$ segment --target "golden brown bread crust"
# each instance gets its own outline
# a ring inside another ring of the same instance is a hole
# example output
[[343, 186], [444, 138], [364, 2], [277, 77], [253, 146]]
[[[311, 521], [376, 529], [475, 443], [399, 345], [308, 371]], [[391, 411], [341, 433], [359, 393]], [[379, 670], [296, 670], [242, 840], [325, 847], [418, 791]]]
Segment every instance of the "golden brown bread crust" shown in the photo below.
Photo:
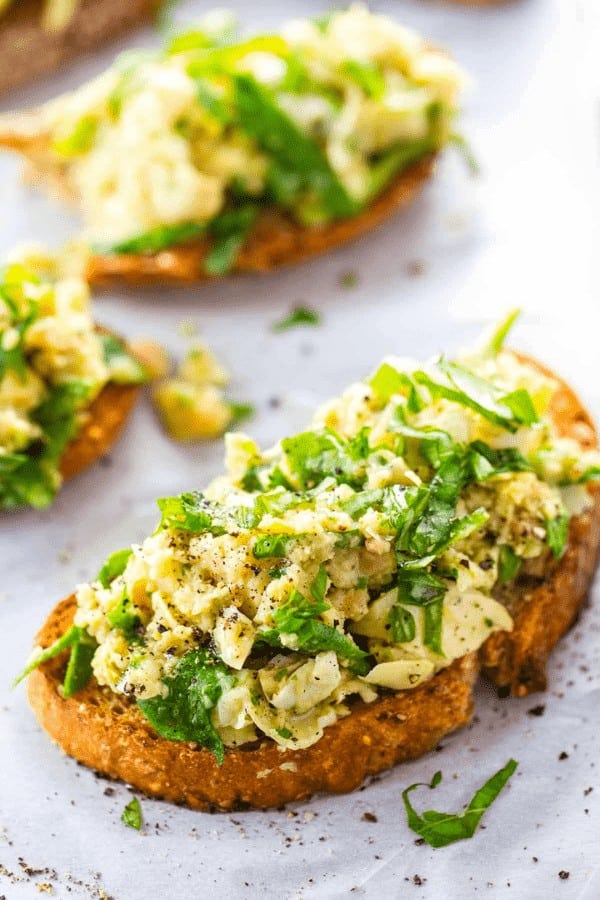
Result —
[[57, 33], [50, 33], [41, 27], [43, 4], [38, 0], [16, 0], [0, 18], [0, 93], [7, 91], [57, 68], [65, 62], [150, 19], [155, 13], [158, 5], [156, 0], [129, 0], [125, 3], [120, 0], [80, 0], [72, 20], [65, 29]]
[[80, 473], [107, 452], [117, 439], [138, 396], [140, 388], [136, 385], [119, 385], [109, 382], [91, 404], [85, 414], [85, 419], [77, 435], [67, 446], [60, 460], [60, 472], [64, 479], [68, 479]]
[[[435, 747], [442, 737], [469, 722], [472, 710], [472, 689], [478, 670], [476, 654], [470, 654], [416, 689], [385, 696], [368, 705], [359, 700], [352, 706], [352, 714], [325, 729], [324, 736], [314, 745], [304, 750], [283, 751], [271, 740], [227, 751], [223, 765], [219, 767], [211, 753], [190, 742], [172, 742], [160, 737], [132, 702], [98, 686], [94, 681], [73, 697], [65, 700], [57, 692], [64, 676], [65, 657], [54, 659], [29, 675], [28, 699], [42, 726], [63, 750], [83, 763], [110, 777], [123, 779], [149, 795], [203, 810], [211, 806], [227, 809], [251, 807], [265, 808], [307, 798], [317, 792], [344, 793], [356, 788], [368, 777], [405, 760], [416, 758]], [[48, 646], [71, 625], [75, 606], [75, 597], [69, 597], [57, 606], [36, 638], [40, 645]]]
[[[571, 519], [567, 549], [550, 576], [543, 581], [523, 578], [507, 588], [511, 595], [509, 606], [514, 620], [513, 632], [497, 632], [488, 639], [480, 652], [483, 673], [497, 685], [501, 693], [523, 696], [546, 687], [546, 667], [551, 651], [573, 623], [586, 596], [597, 562], [600, 549], [600, 484], [588, 487], [594, 503], [585, 513]], [[585, 450], [598, 446], [596, 432], [591, 418], [572, 389], [547, 368], [522, 354], [517, 355], [557, 381], [558, 388], [551, 402], [551, 413], [560, 434], [577, 440]], [[498, 599], [504, 599], [500, 593]]]
[[[92, 683], [74, 697], [64, 701], [58, 692], [64, 673], [65, 657], [57, 658], [33, 672], [29, 681], [29, 700], [43, 727], [67, 753], [110, 777], [124, 779], [146, 793], [197, 808], [212, 806], [228, 809], [250, 806], [268, 807], [306, 798], [317, 791], [342, 792], [353, 790], [367, 777], [402, 761], [418, 757], [435, 746], [443, 736], [467, 723], [472, 709], [471, 690], [479, 668], [476, 654], [458, 661], [416, 689], [385, 696], [370, 704], [355, 702], [351, 715], [326, 729], [322, 740], [306, 750], [281, 752], [272, 741], [227, 751], [224, 766], [218, 767], [211, 753], [190, 743], [172, 743], [157, 735], [132, 702]], [[549, 653], [574, 619], [591, 580], [600, 542], [600, 490], [593, 488], [594, 506], [571, 522], [567, 551], [541, 583], [512, 585], [510, 602], [515, 622], [514, 632], [493, 634], [481, 650], [478, 658], [486, 673], [504, 692], [522, 695], [545, 686], [545, 667]], [[591, 420], [572, 391], [561, 381], [551, 405], [560, 433], [577, 438], [584, 447], [595, 446], [596, 438]], [[57, 606], [36, 639], [47, 647], [72, 623], [75, 601], [72, 596]], [[530, 360], [548, 375], [549, 370]]]
[[[304, 227], [278, 210], [266, 210], [262, 213], [242, 249], [233, 269], [233, 273], [264, 273], [285, 265], [297, 263], [322, 254], [357, 238], [377, 227], [415, 198], [433, 172], [436, 156], [431, 154], [402, 171], [383, 192], [364, 210], [355, 216], [333, 222], [321, 227]], [[94, 286], [103, 287], [125, 283], [133, 286], [163, 284], [179, 285], [194, 284], [215, 279], [203, 272], [203, 262], [211, 247], [210, 239], [202, 239], [154, 254], [92, 255], [86, 277]]]

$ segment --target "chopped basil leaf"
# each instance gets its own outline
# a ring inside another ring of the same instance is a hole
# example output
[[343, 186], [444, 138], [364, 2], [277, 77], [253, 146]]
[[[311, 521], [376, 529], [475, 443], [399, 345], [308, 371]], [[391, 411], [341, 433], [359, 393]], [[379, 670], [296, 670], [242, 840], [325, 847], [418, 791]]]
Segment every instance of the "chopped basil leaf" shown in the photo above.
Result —
[[487, 345], [489, 351], [493, 354], [497, 354], [503, 348], [505, 341], [515, 322], [521, 313], [520, 309], [516, 308], [508, 313], [505, 319], [497, 326], [490, 339]]
[[413, 376], [416, 383], [426, 387], [434, 400], [442, 398], [474, 410], [485, 419], [506, 430], [512, 432], [517, 431], [517, 425], [507, 414], [510, 410], [499, 405], [493, 396], [492, 385], [465, 369], [454, 364], [441, 361], [438, 365], [440, 369], [451, 380], [451, 386], [437, 382], [424, 371], [416, 371]]
[[228, 427], [233, 427], [245, 420], [253, 416], [255, 412], [255, 408], [253, 404], [236, 401], [227, 401], [232, 417]]
[[577, 478], [576, 483], [583, 484], [600, 479], [600, 466], [594, 465], [589, 467]]
[[415, 783], [403, 791], [402, 796], [408, 819], [408, 826], [433, 848], [439, 848], [473, 836], [484, 813], [496, 799], [516, 769], [518, 764], [513, 758], [508, 763], [486, 782], [475, 794], [464, 812], [460, 814], [441, 813], [431, 810], [418, 814], [409, 802], [409, 793], [422, 786], [427, 786], [433, 790], [442, 780], [442, 774], [438, 771], [433, 777], [430, 783]]
[[389, 616], [389, 622], [392, 641], [398, 643], [410, 642], [416, 637], [416, 629], [414, 617], [408, 610], [401, 606], [396, 605], [392, 607]]
[[469, 143], [464, 136], [455, 132], [450, 134], [448, 139], [450, 143], [454, 144], [461, 153], [471, 175], [479, 175], [481, 172], [481, 168], [477, 159], [474, 154], [472, 149]]
[[110, 609], [106, 615], [107, 620], [112, 627], [122, 631], [128, 638], [133, 638], [141, 623], [139, 616], [131, 611], [131, 601], [124, 592], [117, 604]]
[[92, 677], [92, 662], [97, 646], [96, 641], [88, 635], [84, 629], [79, 629], [79, 637], [72, 645], [68, 663], [62, 687], [62, 696], [68, 699], [86, 686]]
[[110, 380], [117, 384], [141, 384], [148, 380], [143, 367], [128, 351], [123, 341], [113, 334], [105, 334], [101, 337], [103, 348], [104, 361], [109, 370]]
[[295, 634], [298, 641], [298, 651], [312, 655], [321, 651], [333, 650], [339, 657], [349, 660], [351, 671], [356, 674], [365, 674], [370, 668], [367, 661], [368, 654], [358, 648], [351, 639], [335, 628], [320, 621], [317, 617], [329, 608], [326, 603], [308, 600], [297, 590], [293, 590], [287, 601], [273, 614], [274, 628], [260, 631], [257, 636], [257, 643], [263, 642], [275, 647], [281, 647], [280, 634]]
[[141, 806], [137, 797], [134, 797], [125, 807], [121, 816], [121, 821], [126, 825], [139, 831], [142, 826], [142, 813]]
[[53, 142], [52, 147], [53, 151], [63, 156], [69, 157], [83, 154], [90, 150], [94, 142], [98, 126], [98, 120], [95, 116], [85, 115], [78, 121], [70, 134]]
[[95, 244], [92, 249], [96, 252], [106, 255], [113, 254], [117, 255], [124, 254], [154, 254], [178, 244], [187, 242], [200, 237], [206, 233], [206, 226], [199, 223], [189, 222], [176, 225], [161, 225], [139, 235], [114, 244]]
[[569, 515], [565, 512], [552, 519], [545, 519], [546, 537], [546, 541], [554, 557], [558, 560], [563, 555], [567, 545], [569, 525]]
[[279, 534], [273, 534], [271, 535], [264, 535], [256, 539], [252, 550], [254, 557], [258, 559], [271, 558], [278, 558], [285, 557], [289, 543], [298, 539], [299, 535]]
[[406, 395], [408, 390], [409, 403], [408, 407], [410, 412], [419, 412], [423, 407], [423, 402], [414, 383], [406, 373], [400, 372], [388, 363], [383, 363], [369, 380], [370, 385], [381, 400], [387, 403], [393, 395]]
[[307, 307], [299, 306], [294, 308], [290, 314], [272, 325], [272, 330], [276, 332], [281, 332], [299, 326], [306, 325], [315, 326], [321, 324], [321, 317], [317, 312]]
[[302, 130], [291, 119], [277, 104], [271, 93], [247, 74], [237, 74], [234, 78], [234, 103], [237, 109], [241, 128], [272, 156], [281, 171], [293, 173], [298, 180], [299, 194], [315, 196], [321, 203], [326, 216], [336, 218], [351, 216], [356, 213], [358, 204], [350, 197], [317, 144]]
[[500, 546], [498, 569], [498, 576], [500, 583], [505, 583], [514, 579], [518, 572], [522, 563], [521, 557], [516, 554], [510, 545], [504, 544]]
[[39, 666], [54, 658], [79, 641], [81, 629], [73, 625], [49, 647], [40, 652], [13, 681], [13, 687], [15, 687]]
[[520, 423], [528, 426], [538, 422], [539, 418], [537, 414], [530, 394], [524, 389], [518, 389], [511, 393], [501, 397], [499, 401], [510, 409], [515, 420]]
[[328, 583], [328, 576], [325, 568], [321, 563], [317, 575], [312, 583], [310, 590], [312, 597], [316, 603], [321, 604], [323, 603], [327, 591]]
[[126, 548], [114, 552], [109, 556], [97, 575], [97, 580], [101, 583], [104, 588], [108, 588], [112, 581], [123, 573], [129, 559], [133, 552], [132, 548]]
[[383, 76], [379, 67], [373, 63], [365, 63], [350, 58], [341, 65], [341, 73], [348, 76], [353, 81], [363, 90], [367, 97], [378, 100], [383, 96], [385, 89], [385, 81]]
[[367, 430], [363, 429], [357, 436], [348, 441], [344, 441], [332, 431], [320, 432], [307, 432], [282, 440], [281, 445], [291, 470], [299, 483], [301, 489], [311, 488], [320, 483], [327, 477], [333, 477], [339, 484], [344, 483], [359, 489], [365, 481], [365, 461], [369, 453], [368, 436]]
[[522, 455], [519, 451], [513, 448], [507, 448], [496, 450], [490, 447], [482, 441], [475, 441], [468, 446], [471, 453], [470, 462], [474, 479], [478, 481], [483, 481], [500, 474], [510, 472], [531, 471], [531, 465]]
[[236, 209], [225, 211], [213, 219], [207, 228], [214, 239], [213, 246], [204, 260], [203, 266], [206, 273], [212, 276], [219, 276], [227, 273], [234, 267], [238, 254], [248, 235], [258, 215], [258, 207], [254, 204], [247, 204]]
[[235, 679], [228, 671], [227, 667], [204, 650], [198, 649], [189, 652], [179, 660], [171, 676], [162, 679], [168, 690], [167, 696], [157, 696], [146, 700], [138, 699], [138, 707], [160, 736], [173, 741], [196, 741], [211, 751], [220, 765], [224, 761], [225, 750], [223, 742], [212, 722], [211, 712], [223, 693], [234, 685]]
[[214, 522], [214, 509], [211, 503], [199, 492], [189, 492], [175, 497], [161, 498], [156, 502], [162, 514], [159, 529], [170, 528], [201, 533], [209, 532], [215, 535], [224, 534], [226, 529], [221, 525]]

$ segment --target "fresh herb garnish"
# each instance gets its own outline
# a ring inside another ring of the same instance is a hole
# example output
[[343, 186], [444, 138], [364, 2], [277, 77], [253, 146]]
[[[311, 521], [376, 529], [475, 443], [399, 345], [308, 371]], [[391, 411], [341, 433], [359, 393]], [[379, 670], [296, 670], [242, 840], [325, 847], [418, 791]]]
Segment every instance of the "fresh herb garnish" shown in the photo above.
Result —
[[179, 660], [171, 676], [162, 680], [168, 691], [167, 696], [158, 696], [144, 700], [139, 698], [137, 702], [141, 711], [161, 736], [171, 741], [196, 741], [211, 751], [220, 765], [224, 759], [225, 749], [222, 739], [212, 723], [211, 712], [224, 691], [233, 686], [235, 679], [229, 672], [226, 666], [205, 650], [197, 649], [189, 652]]
[[276, 332], [282, 332], [298, 326], [305, 326], [303, 325], [315, 326], [321, 324], [321, 317], [319, 313], [305, 306], [297, 306], [292, 310], [290, 314], [274, 323], [271, 329]]
[[215, 535], [224, 534], [226, 530], [222, 524], [215, 522], [215, 508], [200, 492], [190, 492], [177, 496], [158, 499], [157, 504], [162, 514], [159, 529], [171, 528], [177, 530], [190, 531], [199, 533], [209, 532]]
[[121, 821], [126, 825], [139, 831], [142, 826], [142, 812], [140, 803], [137, 797], [134, 797], [125, 807], [121, 816]]
[[521, 557], [517, 555], [511, 546], [507, 544], [500, 545], [498, 569], [498, 576], [500, 583], [505, 583], [513, 580], [516, 576], [522, 563]]
[[431, 810], [418, 814], [410, 803], [409, 794], [417, 788], [427, 786], [432, 790], [442, 782], [442, 772], [436, 772], [430, 783], [415, 783], [404, 790], [402, 796], [408, 819], [408, 826], [433, 848], [439, 848], [461, 840], [473, 837], [482, 816], [498, 796], [516, 769], [518, 764], [513, 758], [493, 776], [477, 791], [468, 805], [464, 813], [460, 814], [441, 813]]
[[554, 518], [545, 520], [546, 536], [546, 541], [555, 559], [560, 559], [566, 548], [568, 539], [569, 521], [569, 516], [565, 511]]
[[330, 607], [325, 602], [308, 600], [298, 591], [294, 589], [288, 599], [273, 615], [274, 628], [258, 632], [257, 643], [263, 642], [275, 647], [282, 647], [280, 634], [294, 634], [297, 638], [299, 652], [312, 655], [323, 651], [332, 650], [340, 657], [349, 661], [349, 669], [356, 674], [366, 674], [370, 668], [367, 661], [368, 654], [357, 647], [351, 639], [335, 628], [322, 622], [318, 617]]
[[364, 484], [366, 460], [369, 453], [368, 430], [364, 429], [347, 442], [331, 431], [319, 432], [310, 431], [285, 439], [281, 442], [282, 450], [301, 490], [314, 487], [328, 477], [332, 477], [340, 484], [344, 483], [358, 489]]
[[109, 556], [100, 570], [96, 578], [101, 583], [103, 588], [108, 588], [113, 580], [119, 576], [124, 572], [128, 561], [133, 552], [132, 548], [125, 548], [114, 552]]
[[298, 539], [301, 535], [293, 534], [272, 534], [268, 535], [263, 535], [257, 538], [252, 549], [254, 557], [258, 559], [271, 558], [282, 558], [286, 556], [287, 550], [289, 543]]
[[193, 222], [189, 222], [176, 225], [160, 225], [140, 235], [112, 244], [95, 244], [92, 249], [96, 252], [106, 255], [113, 254], [117, 255], [126, 254], [156, 254], [175, 245], [199, 238], [206, 233], [206, 225]]
[[211, 220], [208, 230], [214, 240], [211, 248], [204, 261], [203, 266], [206, 273], [214, 277], [224, 275], [234, 267], [238, 254], [256, 220], [258, 213], [258, 208], [256, 204], [249, 203], [235, 209], [226, 211]]
[[13, 688], [17, 685], [32, 672], [41, 665], [56, 657], [70, 648], [70, 654], [62, 689], [63, 696], [67, 698], [83, 688], [88, 682], [92, 675], [91, 662], [97, 646], [93, 638], [83, 629], [73, 624], [69, 629], [50, 646], [39, 653], [27, 666], [13, 682]]

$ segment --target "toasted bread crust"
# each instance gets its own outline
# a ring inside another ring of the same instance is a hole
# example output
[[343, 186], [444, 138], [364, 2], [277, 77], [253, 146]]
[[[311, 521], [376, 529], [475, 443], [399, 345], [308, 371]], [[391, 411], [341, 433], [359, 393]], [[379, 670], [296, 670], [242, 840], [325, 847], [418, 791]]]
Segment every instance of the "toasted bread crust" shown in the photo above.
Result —
[[[356, 788], [368, 777], [405, 760], [416, 758], [435, 747], [442, 737], [467, 723], [472, 712], [472, 688], [478, 669], [476, 654], [470, 654], [415, 689], [380, 698], [371, 704], [355, 702], [351, 714], [326, 729], [319, 742], [304, 750], [283, 751], [271, 740], [227, 751], [223, 765], [219, 767], [211, 753], [189, 742], [172, 742], [159, 737], [133, 703], [92, 682], [74, 697], [64, 700], [57, 691], [64, 675], [65, 659], [57, 658], [33, 672], [29, 678], [28, 699], [45, 731], [70, 755], [107, 776], [127, 781], [147, 794], [202, 810], [212, 806], [224, 809], [252, 807], [266, 808], [309, 797], [316, 792], [344, 793]], [[36, 638], [39, 644], [48, 646], [71, 625], [75, 607], [75, 597], [69, 597], [57, 606]]]
[[57, 68], [65, 62], [150, 19], [158, 7], [156, 0], [128, 0], [127, 4], [119, 0], [80, 0], [72, 19], [65, 29], [57, 33], [45, 32], [41, 26], [43, 4], [38, 0], [17, 0], [0, 18], [0, 93], [7, 91]]
[[[233, 273], [264, 273], [323, 254], [353, 240], [374, 229], [415, 198], [433, 172], [436, 156], [431, 154], [402, 171], [383, 192], [364, 210], [356, 216], [336, 221], [321, 227], [304, 227], [276, 209], [265, 210], [260, 216], [248, 239], [243, 246], [233, 269]], [[92, 255], [86, 276], [94, 286], [103, 287], [124, 283], [133, 286], [164, 284], [179, 285], [192, 284], [215, 280], [203, 272], [203, 262], [212, 246], [208, 239], [202, 239], [154, 254], [124, 254], [105, 256]]]
[[109, 382], [91, 404], [85, 415], [85, 419], [77, 435], [67, 446], [60, 460], [60, 472], [65, 480], [77, 475], [87, 468], [107, 452], [117, 439], [138, 396], [140, 388], [136, 385], [119, 385]]
[[[574, 622], [587, 594], [600, 552], [600, 485], [589, 485], [593, 505], [582, 514], [571, 519], [567, 548], [550, 577], [541, 582], [525, 578], [508, 587], [511, 594], [510, 606], [514, 621], [513, 632], [497, 632], [486, 641], [480, 653], [483, 673], [497, 685], [501, 693], [522, 696], [546, 688], [546, 667], [551, 651]], [[577, 440], [584, 450], [597, 446], [596, 432], [591, 418], [572, 389], [552, 372], [536, 361], [519, 354], [520, 358], [532, 364], [557, 381], [558, 388], [552, 400], [550, 410], [560, 434]]]

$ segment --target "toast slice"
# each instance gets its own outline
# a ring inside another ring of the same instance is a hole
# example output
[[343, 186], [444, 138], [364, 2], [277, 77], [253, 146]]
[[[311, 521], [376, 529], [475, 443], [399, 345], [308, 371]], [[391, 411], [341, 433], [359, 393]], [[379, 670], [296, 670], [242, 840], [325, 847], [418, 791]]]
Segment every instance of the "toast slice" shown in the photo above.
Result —
[[84, 422], [77, 435], [67, 446], [60, 460], [60, 472], [65, 481], [79, 474], [90, 466], [108, 451], [118, 438], [138, 397], [140, 389], [139, 385], [122, 385], [108, 383], [90, 405]]
[[[559, 561], [550, 562], [546, 556], [539, 577], [529, 572], [497, 592], [513, 614], [514, 631], [492, 634], [478, 654], [467, 655], [413, 690], [386, 694], [370, 704], [355, 700], [349, 715], [325, 729], [322, 739], [305, 750], [282, 750], [268, 739], [227, 751], [221, 768], [210, 752], [193, 743], [168, 741], [156, 733], [132, 701], [99, 686], [94, 680], [72, 698], [64, 699], [60, 693], [67, 655], [49, 661], [29, 675], [29, 701], [43, 727], [66, 752], [105, 775], [127, 781], [149, 795], [201, 809], [212, 806], [224, 809], [277, 806], [321, 791], [344, 792], [355, 789], [368, 776], [430, 751], [445, 735], [467, 724], [472, 710], [472, 688], [480, 666], [503, 692], [521, 696], [545, 686], [545, 666], [552, 648], [571, 625], [583, 601], [592, 576], [600, 544], [600, 489], [591, 487], [593, 506], [571, 521], [567, 550]], [[576, 438], [584, 449], [596, 446], [596, 436], [590, 418], [571, 389], [560, 380], [551, 407], [560, 434]], [[72, 595], [55, 608], [36, 639], [43, 648], [49, 646], [72, 625], [76, 602]]]
[[[434, 172], [437, 154], [432, 153], [402, 170], [380, 195], [364, 210], [352, 217], [334, 221], [322, 226], [303, 226], [278, 209], [266, 208], [259, 217], [239, 253], [231, 273], [264, 273], [318, 256], [350, 242], [378, 227], [415, 199]], [[212, 248], [212, 240], [206, 236], [155, 253], [91, 254], [85, 277], [95, 287], [106, 288], [115, 286], [190, 285], [211, 281], [216, 278], [204, 272], [203, 263]], [[53, 192], [64, 198], [71, 199], [60, 172], [48, 159], [48, 140], [40, 113], [34, 110], [0, 116], [0, 146], [21, 153], [32, 165], [34, 178], [45, 182]]]
[[[545, 558], [545, 565], [551, 567], [549, 572], [525, 573], [513, 582], [498, 588], [494, 596], [508, 608], [514, 620], [513, 632], [498, 632], [489, 637], [480, 652], [482, 669], [504, 695], [523, 696], [546, 687], [546, 665], [551, 652], [559, 640], [573, 624], [584, 601], [597, 563], [600, 550], [600, 484], [587, 487], [592, 497], [592, 506], [582, 514], [571, 518], [567, 548], [557, 565]], [[598, 445], [597, 435], [591, 418], [572, 389], [552, 372], [537, 362], [520, 354], [521, 359], [534, 364], [545, 374], [557, 382], [558, 388], [551, 402], [550, 411], [560, 435], [577, 440], [585, 451]]]
[[[353, 704], [351, 714], [325, 729], [322, 739], [305, 750], [282, 750], [270, 739], [227, 750], [223, 765], [219, 766], [211, 752], [194, 743], [168, 741], [158, 735], [133, 702], [91, 682], [73, 697], [64, 700], [59, 693], [67, 662], [64, 654], [31, 673], [28, 680], [28, 699], [43, 728], [65, 752], [104, 775], [126, 781], [149, 795], [202, 810], [212, 807], [228, 810], [252, 807], [266, 808], [308, 798], [316, 792], [346, 793], [357, 788], [365, 778], [430, 751], [446, 735], [468, 723], [473, 708], [472, 690], [478, 671], [477, 654], [471, 654], [459, 660], [417, 688], [385, 696], [369, 704], [359, 701]], [[72, 595], [55, 608], [37, 637], [37, 643], [46, 648], [71, 626], [75, 609], [75, 599]]]
[[0, 18], [0, 94], [27, 82], [35, 80], [66, 62], [151, 19], [160, 4], [156, 0], [128, 0], [127, 4], [118, 0], [78, 0], [74, 14], [66, 26], [59, 30], [50, 30], [43, 27], [43, 3], [38, 0], [19, 0], [10, 4], [8, 9]]

